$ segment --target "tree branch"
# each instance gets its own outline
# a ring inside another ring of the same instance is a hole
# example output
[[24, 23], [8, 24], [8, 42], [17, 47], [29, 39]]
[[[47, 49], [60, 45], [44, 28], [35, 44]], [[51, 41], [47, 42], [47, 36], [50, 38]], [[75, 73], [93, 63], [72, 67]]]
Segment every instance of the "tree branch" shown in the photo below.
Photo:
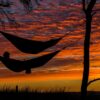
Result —
[[85, 13], [86, 11], [86, 2], [85, 4], [86, 0], [82, 0], [83, 10]]
[[87, 87], [91, 84], [96, 81], [99, 81], [100, 79], [100, 78], [98, 78], [93, 80], [92, 80], [88, 82]]
[[87, 11], [92, 12], [93, 9], [95, 5], [97, 0], [91, 0], [87, 8]]

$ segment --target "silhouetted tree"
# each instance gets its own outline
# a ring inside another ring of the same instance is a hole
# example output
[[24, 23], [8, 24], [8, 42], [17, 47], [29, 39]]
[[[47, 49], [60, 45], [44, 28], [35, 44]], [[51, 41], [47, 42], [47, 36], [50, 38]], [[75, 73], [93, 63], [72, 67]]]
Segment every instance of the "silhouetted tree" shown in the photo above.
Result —
[[94, 82], [99, 81], [100, 81], [100, 78], [95, 78], [97, 79], [90, 80], [87, 85], [87, 87]]
[[[11, 2], [8, 0], [0, 0], [0, 13], [2, 16], [3, 18], [5, 16], [7, 19], [10, 25], [17, 27], [20, 25], [16, 22], [15, 18], [13, 18], [13, 17], [9, 15], [9, 11], [8, 13], [6, 9], [5, 11], [5, 8], [10, 8], [11, 6], [12, 4], [13, 6], [13, 2]], [[3, 27], [4, 27], [5, 22], [0, 19], [0, 22]]]
[[31, 0], [20, 0], [20, 1], [23, 5], [25, 9], [29, 12], [33, 9], [30, 8], [32, 8], [32, 4]]
[[93, 12], [93, 9], [95, 5], [97, 0], [92, 0], [88, 1], [88, 5], [86, 1], [87, 0], [82, 0], [83, 10], [85, 14], [86, 18], [86, 30], [85, 34], [84, 47], [84, 63], [83, 76], [81, 90], [81, 94], [82, 100], [85, 100], [87, 95], [87, 87], [89, 74], [90, 62], [90, 52], [89, 54], [90, 50], [90, 46], [91, 32], [91, 26], [93, 17], [95, 14], [95, 12]]
[[[1, 15], [6, 17], [8, 21], [11, 26], [19, 27], [20, 26], [18, 22], [16, 22], [15, 18], [14, 18], [8, 14], [10, 13], [8, 12], [5, 10], [4, 9], [6, 8], [10, 8], [11, 6], [12, 4], [13, 6], [13, 2], [10, 2], [10, 0], [0, 0], [0, 13]], [[27, 13], [31, 12], [33, 8], [32, 2], [33, 0], [19, 0], [20, 3], [23, 4], [24, 7]], [[43, 0], [35, 0], [34, 1], [38, 7], [39, 6], [42, 4], [39, 2]], [[0, 18], [0, 22], [4, 29], [4, 23]]]
[[[32, 0], [19, 0], [23, 5], [25, 9], [29, 12], [31, 11], [33, 7], [32, 2]], [[39, 6], [41, 5], [40, 2], [41, 1], [43, 0], [34, 0], [34, 1], [38, 7]]]

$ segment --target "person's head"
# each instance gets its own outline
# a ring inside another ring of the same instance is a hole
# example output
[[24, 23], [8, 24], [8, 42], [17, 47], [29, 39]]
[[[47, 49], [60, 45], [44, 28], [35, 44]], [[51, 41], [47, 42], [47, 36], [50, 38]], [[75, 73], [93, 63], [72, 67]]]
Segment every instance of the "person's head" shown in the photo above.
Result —
[[4, 52], [3, 56], [6, 58], [9, 58], [10, 55], [9, 52]]

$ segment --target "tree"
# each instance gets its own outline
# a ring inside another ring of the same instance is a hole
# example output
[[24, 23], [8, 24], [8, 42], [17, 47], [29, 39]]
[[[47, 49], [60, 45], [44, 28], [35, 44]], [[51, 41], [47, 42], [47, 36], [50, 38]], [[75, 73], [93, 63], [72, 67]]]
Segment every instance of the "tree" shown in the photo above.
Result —
[[89, 74], [90, 62], [90, 46], [91, 32], [91, 28], [93, 16], [95, 15], [95, 12], [93, 12], [93, 9], [95, 5], [97, 0], [92, 0], [88, 1], [88, 5], [86, 1], [87, 0], [82, 0], [83, 10], [85, 14], [86, 22], [86, 29], [85, 33], [84, 46], [84, 63], [83, 76], [81, 90], [81, 94], [82, 100], [85, 100], [87, 95], [87, 87]]
[[[21, 3], [22, 3], [24, 7], [28, 12], [32, 10], [33, 5], [32, 4], [32, 0], [19, 0], [20, 2]], [[41, 1], [43, 0], [34, 0], [34, 1], [38, 7], [39, 6], [41, 5], [40, 2]]]
[[[10, 0], [0, 0], [0, 13], [4, 18], [4, 15], [7, 19], [10, 25], [17, 27], [19, 27], [20, 26], [18, 22], [17, 23], [14, 17], [13, 19], [13, 17], [8, 14], [10, 13], [3, 9], [8, 8], [10, 8], [12, 4], [13, 5], [14, 5], [13, 2], [8, 1]], [[32, 2], [32, 0], [19, 0], [19, 1], [23, 6], [25, 9], [27, 13], [28, 11], [28, 13], [32, 11], [33, 7]], [[34, 1], [38, 7], [39, 6], [41, 5], [40, 2], [41, 1], [43, 0], [34, 0]], [[1, 25], [2, 23], [3, 28], [5, 28], [4, 25], [5, 27], [4, 23], [5, 25], [4, 20], [3, 22], [1, 18], [0, 20]]]

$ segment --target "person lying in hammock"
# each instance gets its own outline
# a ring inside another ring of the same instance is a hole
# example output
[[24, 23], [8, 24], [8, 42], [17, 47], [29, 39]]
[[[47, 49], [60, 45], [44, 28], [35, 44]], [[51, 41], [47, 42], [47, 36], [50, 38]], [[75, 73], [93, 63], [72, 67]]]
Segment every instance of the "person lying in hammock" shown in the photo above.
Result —
[[23, 60], [18, 60], [10, 58], [10, 56], [9, 52], [5, 52], [2, 57], [1, 55], [0, 57], [0, 61], [9, 69], [15, 72], [19, 72], [26, 71], [27, 74], [31, 73], [31, 69], [34, 68], [42, 67], [44, 64], [48, 63], [48, 61], [52, 59], [54, 56], [60, 52], [60, 50], [56, 51], [55, 52], [40, 56], [36, 58], [33, 58], [28, 60], [22, 61]]

